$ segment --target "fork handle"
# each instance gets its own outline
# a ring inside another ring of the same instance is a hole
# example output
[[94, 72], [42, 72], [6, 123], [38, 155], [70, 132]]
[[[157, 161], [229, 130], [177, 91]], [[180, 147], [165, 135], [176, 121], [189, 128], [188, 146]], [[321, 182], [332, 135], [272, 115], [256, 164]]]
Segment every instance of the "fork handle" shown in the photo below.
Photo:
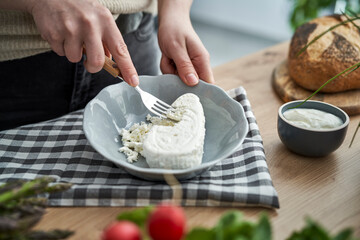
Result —
[[143, 91], [139, 86], [135, 86], [137, 87], [134, 87], [136, 91], [140, 93], [140, 95]]
[[105, 56], [105, 61], [103, 67], [104, 71], [105, 70], [113, 76], [115, 77], [119, 77], [120, 73], [120, 71], [117, 67], [116, 63], [111, 59], [109, 57]]

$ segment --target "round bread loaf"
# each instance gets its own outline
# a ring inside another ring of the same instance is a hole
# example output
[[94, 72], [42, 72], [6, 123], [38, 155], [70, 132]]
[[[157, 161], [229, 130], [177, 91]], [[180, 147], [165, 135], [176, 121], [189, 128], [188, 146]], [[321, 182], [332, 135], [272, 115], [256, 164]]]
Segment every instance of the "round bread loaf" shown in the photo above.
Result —
[[[360, 32], [351, 22], [338, 27], [324, 35], [307, 48], [304, 52], [297, 56], [297, 54], [301, 49], [318, 35], [335, 25], [343, 21], [347, 20], [345, 16], [339, 15], [333, 15], [331, 16], [321, 17], [304, 24], [297, 29], [294, 34], [291, 41], [288, 58], [288, 65], [290, 77], [299, 85], [310, 90], [316, 90], [327, 81], [339, 73], [355, 64], [360, 62]], [[335, 79], [321, 90], [323, 92], [340, 92], [352, 89], [360, 88], [360, 68], [350, 73], [342, 75]]]

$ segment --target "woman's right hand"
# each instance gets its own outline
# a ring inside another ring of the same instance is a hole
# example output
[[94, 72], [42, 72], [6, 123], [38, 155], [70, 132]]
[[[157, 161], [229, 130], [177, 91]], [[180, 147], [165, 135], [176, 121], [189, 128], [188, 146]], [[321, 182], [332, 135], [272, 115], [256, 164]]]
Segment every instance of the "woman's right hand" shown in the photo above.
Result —
[[86, 57], [85, 66], [88, 71], [92, 73], [100, 71], [103, 67], [105, 54], [109, 56], [111, 54], [118, 66], [125, 81], [134, 86], [138, 85], [138, 76], [132, 61], [126, 45], [110, 11], [102, 5], [96, 0], [19, 0], [3, 0], [9, 2], [13, 5], [17, 1], [21, 4], [26, 4], [25, 8], [33, 17], [36, 25], [43, 39], [49, 43], [53, 51], [62, 56], [66, 56], [70, 62], [77, 62], [81, 60], [84, 46], [86, 47]]

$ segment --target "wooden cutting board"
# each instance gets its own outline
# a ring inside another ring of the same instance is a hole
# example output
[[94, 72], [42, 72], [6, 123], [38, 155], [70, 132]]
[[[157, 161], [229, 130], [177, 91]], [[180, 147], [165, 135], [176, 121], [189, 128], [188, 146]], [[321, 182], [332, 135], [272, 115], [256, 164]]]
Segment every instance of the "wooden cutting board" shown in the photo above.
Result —
[[[305, 89], [296, 84], [290, 77], [288, 71], [287, 61], [285, 60], [278, 65], [274, 70], [273, 74], [272, 83], [274, 89], [281, 99], [285, 102], [296, 100], [304, 100], [314, 92]], [[342, 109], [349, 115], [353, 115], [360, 114], [360, 89], [336, 93], [318, 93], [310, 99], [314, 100], [323, 101], [335, 105]]]

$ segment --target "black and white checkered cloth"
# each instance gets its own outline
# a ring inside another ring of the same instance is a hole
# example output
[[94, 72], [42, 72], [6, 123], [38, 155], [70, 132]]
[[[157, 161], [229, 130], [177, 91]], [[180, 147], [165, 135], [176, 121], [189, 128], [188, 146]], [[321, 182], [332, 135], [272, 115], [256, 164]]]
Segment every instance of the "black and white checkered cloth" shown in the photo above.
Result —
[[[32, 179], [42, 176], [51, 176], [56, 178], [58, 182], [72, 182], [74, 187], [64, 192], [49, 195], [49, 205], [54, 206], [144, 206], [158, 203], [160, 201], [172, 198], [173, 191], [166, 183], [147, 181], [134, 177], [104, 158], [91, 147], [86, 138], [82, 129], [83, 111], [79, 110], [56, 119], [0, 132], [0, 182], [5, 182], [16, 179]], [[243, 106], [249, 125], [249, 131], [241, 147], [229, 157], [220, 162], [211, 169], [192, 179], [181, 182], [183, 191], [182, 206], [261, 206], [275, 208], [279, 207], [278, 197], [270, 176], [267, 165], [261, 136], [244, 89], [240, 87], [227, 92]]]

